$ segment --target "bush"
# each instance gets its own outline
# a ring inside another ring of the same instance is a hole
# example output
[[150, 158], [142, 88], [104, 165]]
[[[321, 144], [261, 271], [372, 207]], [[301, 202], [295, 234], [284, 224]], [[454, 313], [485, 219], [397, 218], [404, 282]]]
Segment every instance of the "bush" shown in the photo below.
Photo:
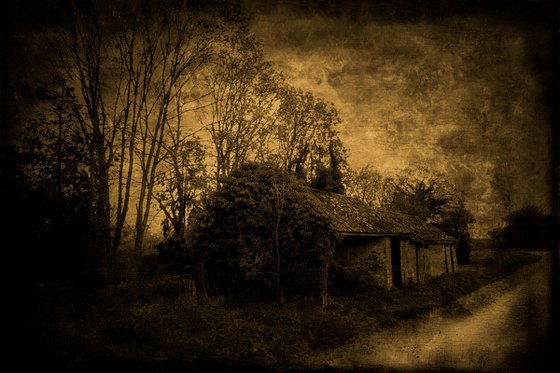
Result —
[[251, 163], [243, 166], [226, 179], [222, 180], [220, 187], [208, 198], [203, 209], [188, 232], [189, 241], [185, 249], [194, 261], [204, 263], [204, 272], [208, 290], [223, 295], [264, 299], [279, 297], [283, 294], [289, 297], [316, 295], [326, 290], [328, 271], [337, 237], [329, 220], [317, 210], [308, 189], [289, 174], [271, 165]]
[[156, 245], [157, 256], [159, 265], [167, 267], [173, 272], [182, 272], [193, 262], [185, 240], [186, 239], [174, 236], [170, 236]]
[[499, 247], [508, 249], [516, 247], [523, 248], [539, 248], [548, 247], [554, 240], [554, 227], [552, 215], [545, 215], [537, 206], [530, 205], [515, 211], [507, 215], [505, 219], [505, 227], [495, 229], [489, 232], [490, 237], [494, 240]]

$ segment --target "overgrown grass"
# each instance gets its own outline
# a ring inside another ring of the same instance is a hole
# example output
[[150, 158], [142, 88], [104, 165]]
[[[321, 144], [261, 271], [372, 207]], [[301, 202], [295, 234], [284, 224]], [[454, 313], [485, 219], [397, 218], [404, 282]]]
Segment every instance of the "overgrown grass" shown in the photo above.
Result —
[[39, 292], [35, 332], [36, 346], [50, 362], [82, 366], [89, 363], [110, 362], [127, 362], [144, 366], [158, 366], [160, 371], [211, 366], [238, 368], [249, 366], [264, 368], [297, 367], [297, 362], [312, 354], [342, 345], [374, 331], [397, 325], [405, 320], [419, 317], [440, 306], [452, 312], [460, 312], [454, 301], [482, 286], [512, 273], [521, 266], [539, 260], [534, 256], [519, 252], [507, 254], [502, 264], [485, 263], [476, 271], [462, 271], [454, 275], [444, 275], [425, 284], [387, 290], [381, 289], [364, 289], [348, 294], [334, 292], [327, 307], [306, 301], [285, 304], [271, 303], [232, 303], [222, 299], [191, 299], [179, 284], [156, 278], [143, 283], [114, 286], [93, 290], [80, 290], [59, 286], [45, 287]]

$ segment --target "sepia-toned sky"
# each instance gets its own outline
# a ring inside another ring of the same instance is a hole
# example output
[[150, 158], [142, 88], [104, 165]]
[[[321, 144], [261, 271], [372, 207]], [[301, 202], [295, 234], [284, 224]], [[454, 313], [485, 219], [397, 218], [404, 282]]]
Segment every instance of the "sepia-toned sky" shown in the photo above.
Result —
[[551, 105], [547, 100], [553, 74], [551, 63], [552, 39], [546, 23], [532, 24], [546, 11], [538, 7], [528, 20], [518, 14], [520, 9], [494, 7], [491, 11], [429, 8], [416, 14], [400, 2], [391, 7], [380, 2], [353, 1], [345, 5], [328, 1], [310, 2], [274, 1], [265, 5], [247, 0], [245, 4], [252, 13], [252, 31], [262, 43], [267, 56], [286, 76], [289, 82], [335, 104], [343, 120], [339, 133], [349, 152], [349, 165], [355, 169], [370, 164], [387, 176], [398, 174], [408, 167], [425, 166], [444, 173], [465, 195], [467, 205], [477, 220], [471, 231], [475, 237], [484, 237], [488, 230], [498, 226], [507, 212], [528, 204], [536, 204], [546, 212], [552, 212], [552, 144]]
[[[478, 221], [471, 229], [474, 237], [484, 237], [487, 231], [499, 225], [507, 212], [529, 204], [536, 204], [546, 212], [554, 212], [552, 196], [556, 190], [553, 145], [557, 135], [554, 129], [552, 107], [558, 94], [553, 45], [558, 7], [553, 0], [528, 1], [470, 0], [351, 1], [239, 0], [251, 22], [251, 30], [263, 46], [266, 56], [286, 77], [289, 82], [335, 104], [343, 121], [338, 131], [349, 153], [349, 165], [356, 169], [369, 163], [386, 176], [393, 176], [410, 167], [423, 166], [443, 173], [465, 194], [466, 204]], [[47, 21], [37, 9], [33, 15], [25, 13], [25, 5], [19, 5], [4, 25], [12, 39], [5, 45], [7, 58], [3, 59], [2, 82], [14, 76], [35, 77], [40, 60], [27, 39]], [[4, 93], [9, 102], [9, 90]]]

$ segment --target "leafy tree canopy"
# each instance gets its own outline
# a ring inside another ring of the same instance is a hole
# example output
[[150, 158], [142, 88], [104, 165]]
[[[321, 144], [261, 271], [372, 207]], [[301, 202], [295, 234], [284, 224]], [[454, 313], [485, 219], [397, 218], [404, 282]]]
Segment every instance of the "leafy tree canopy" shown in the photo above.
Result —
[[234, 296], [246, 296], [262, 299], [280, 297], [284, 294], [288, 297], [303, 295], [316, 295], [326, 290], [328, 271], [337, 237], [328, 219], [318, 211], [309, 190], [291, 175], [277, 167], [269, 164], [249, 163], [235, 170], [207, 200], [204, 208], [192, 226], [188, 236], [191, 261], [204, 263], [204, 271], [208, 289]]

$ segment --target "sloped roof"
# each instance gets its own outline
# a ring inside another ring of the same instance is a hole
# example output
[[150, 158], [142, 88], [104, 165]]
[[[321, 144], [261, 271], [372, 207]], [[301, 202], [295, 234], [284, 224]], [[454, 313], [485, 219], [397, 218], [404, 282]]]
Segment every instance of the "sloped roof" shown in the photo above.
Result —
[[420, 243], [441, 242], [453, 242], [454, 238], [441, 230], [418, 217], [397, 212], [378, 210], [386, 219], [395, 221], [395, 225], [408, 228], [411, 232], [409, 236], [412, 241]]
[[331, 219], [335, 228], [339, 233], [350, 234], [384, 235], [391, 234], [393, 235], [413, 233], [411, 229], [400, 229], [396, 224], [398, 220], [388, 219], [382, 216], [382, 212], [373, 209], [361, 201], [355, 198], [338, 194], [313, 190], [312, 195], [317, 198], [319, 207], [325, 215]]
[[393, 236], [408, 236], [412, 241], [420, 243], [441, 242], [453, 242], [454, 238], [437, 228], [414, 216], [396, 212], [372, 208], [358, 199], [348, 196], [316, 190], [312, 190], [312, 196], [317, 199], [317, 204], [324, 214], [330, 218], [336, 230], [341, 234], [350, 235]]

